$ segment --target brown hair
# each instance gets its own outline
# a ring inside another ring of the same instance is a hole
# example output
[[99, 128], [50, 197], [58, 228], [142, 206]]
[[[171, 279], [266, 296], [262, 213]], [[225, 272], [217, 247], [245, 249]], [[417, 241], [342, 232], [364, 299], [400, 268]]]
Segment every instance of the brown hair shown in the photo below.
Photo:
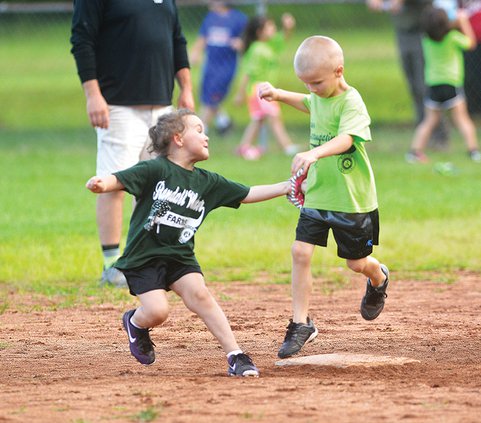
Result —
[[247, 52], [252, 43], [258, 40], [259, 36], [258, 34], [260, 30], [262, 30], [266, 24], [270, 19], [265, 16], [253, 16], [248, 22], [244, 31], [243, 36], [243, 40], [244, 44], [243, 51]]
[[423, 12], [421, 16], [421, 25], [423, 30], [427, 35], [428, 37], [437, 42], [442, 41], [445, 36], [449, 33], [452, 28], [447, 14], [445, 10], [443, 9], [432, 7], [427, 7]]
[[148, 148], [149, 153], [156, 153], [161, 156], [165, 157], [167, 155], [170, 144], [176, 134], [181, 134], [185, 129], [185, 116], [197, 115], [194, 112], [188, 109], [180, 109], [163, 115], [161, 115], [158, 119], [156, 124], [149, 129], [149, 136], [151, 140], [151, 143]]

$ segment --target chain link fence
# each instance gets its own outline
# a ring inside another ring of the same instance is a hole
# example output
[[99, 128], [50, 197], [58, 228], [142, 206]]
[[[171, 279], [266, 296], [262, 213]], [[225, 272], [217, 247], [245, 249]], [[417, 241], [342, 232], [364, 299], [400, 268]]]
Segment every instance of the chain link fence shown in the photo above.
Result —
[[[72, 2], [21, 2], [5, 1], [0, 3], [0, 127], [13, 127], [25, 125], [25, 120], [38, 120], [41, 125], [50, 126], [60, 123], [76, 127], [85, 125], [84, 101], [69, 44]], [[297, 24], [295, 32], [282, 59], [279, 85], [287, 89], [304, 90], [292, 71], [292, 57], [298, 45], [307, 35], [320, 34], [331, 36], [339, 41], [345, 51], [347, 80], [361, 92], [369, 108], [374, 123], [401, 124], [413, 124], [414, 113], [408, 88], [399, 62], [393, 27], [389, 15], [385, 13], [374, 13], [368, 10], [363, 0], [233, 0], [229, 3], [249, 16], [266, 13], [280, 23], [281, 14], [288, 11], [295, 17]], [[196, 37], [202, 21], [208, 10], [206, 0], [176, 0], [184, 32], [191, 46]], [[468, 101], [471, 113], [481, 113], [481, 53], [479, 45], [477, 50], [467, 56]], [[193, 77], [197, 92], [200, 70], [193, 68]], [[286, 116], [287, 123], [291, 117]], [[29, 114], [30, 109], [36, 111]]]

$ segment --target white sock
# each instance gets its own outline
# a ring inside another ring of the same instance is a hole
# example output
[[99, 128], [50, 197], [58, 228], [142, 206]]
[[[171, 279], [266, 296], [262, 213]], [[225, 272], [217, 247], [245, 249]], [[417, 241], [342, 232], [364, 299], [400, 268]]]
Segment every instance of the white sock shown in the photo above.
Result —
[[132, 315], [131, 319], [130, 317], [130, 322], [135, 328], [140, 329], [146, 329], [142, 327], [141, 327], [133, 321], [134, 315]]
[[227, 354], [227, 358], [230, 358], [231, 356], [241, 354], [243, 351], [239, 349], [238, 350], [234, 350], [230, 352]]

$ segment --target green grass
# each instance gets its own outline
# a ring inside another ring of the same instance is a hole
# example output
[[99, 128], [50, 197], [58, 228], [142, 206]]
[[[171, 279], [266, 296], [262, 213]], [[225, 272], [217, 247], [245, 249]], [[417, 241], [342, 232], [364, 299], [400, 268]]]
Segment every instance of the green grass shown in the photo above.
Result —
[[[2, 106], [0, 114], [0, 128], [19, 129], [81, 128], [88, 125], [85, 109], [85, 100], [77, 74], [73, 57], [70, 53], [70, 20], [68, 16], [44, 17], [29, 16], [10, 20], [3, 17], [0, 23], [0, 102]], [[293, 9], [298, 26], [281, 57], [281, 68], [278, 85], [284, 88], [299, 91], [305, 89], [295, 76], [292, 67], [293, 56], [302, 39], [314, 34], [324, 34], [339, 40], [345, 51], [346, 61], [346, 77], [349, 83], [358, 88], [370, 106], [370, 113], [375, 123], [405, 123], [413, 120], [410, 100], [398, 62], [392, 28], [386, 16], [369, 13], [363, 5], [313, 5]], [[183, 27], [190, 46], [195, 38], [204, 9], [184, 8], [183, 13]], [[238, 109], [229, 99], [226, 103], [228, 111], [235, 113], [240, 122], [247, 123], [247, 108]], [[302, 116], [288, 113], [285, 118], [288, 123], [297, 124], [302, 121]], [[200, 67], [194, 67], [192, 71], [194, 84], [199, 80]], [[286, 9], [271, 7], [274, 17]], [[236, 80], [232, 94], [236, 93]]]
[[[95, 196], [84, 188], [84, 183], [95, 171], [95, 135], [88, 127], [84, 99], [70, 51], [68, 18], [52, 19], [46, 25], [32, 17], [7, 20], [3, 16], [0, 27], [0, 169], [0, 292], [28, 291], [34, 295], [49, 295], [53, 307], [66, 307], [83, 302], [127, 301], [131, 298], [121, 290], [97, 289], [101, 257], [95, 222]], [[461, 172], [451, 177], [437, 175], [430, 166], [407, 166], [402, 158], [412, 135], [410, 101], [398, 63], [392, 29], [386, 17], [366, 13], [364, 6], [342, 5], [315, 5], [293, 9], [299, 26], [281, 58], [283, 71], [279, 75], [279, 86], [293, 90], [304, 90], [292, 71], [292, 55], [303, 38], [316, 33], [332, 36], [340, 42], [346, 53], [346, 79], [362, 93], [374, 122], [373, 133], [375, 141], [368, 148], [377, 179], [381, 218], [381, 244], [374, 253], [393, 270], [419, 279], [421, 272], [436, 272], [442, 282], [452, 282], [451, 273], [459, 269], [479, 270], [479, 246], [481, 242], [481, 228], [479, 192], [479, 167], [467, 160], [459, 137], [453, 133], [452, 151], [432, 153], [433, 161], [453, 161]], [[298, 212], [280, 197], [267, 203], [241, 206], [240, 210], [220, 209], [211, 214], [196, 237], [197, 254], [209, 281], [253, 280], [257, 277], [277, 283], [289, 283], [290, 251]], [[270, 154], [258, 162], [245, 162], [231, 154], [248, 119], [245, 108], [235, 108], [227, 101], [229, 110], [235, 117], [238, 130], [222, 140], [213, 135], [211, 141], [211, 159], [201, 165], [240, 182], [251, 184], [276, 182], [288, 177], [290, 160], [279, 153], [274, 144]], [[345, 265], [337, 256], [332, 241], [327, 249], [318, 249], [314, 258], [313, 273], [326, 277], [335, 284], [344, 278], [337, 270]], [[308, 116], [284, 107], [284, 118], [293, 137], [298, 143], [308, 143]], [[182, 12], [186, 36], [192, 41], [204, 10], [187, 9]], [[126, 200], [124, 229], [126, 233], [132, 203]], [[9, 307], [9, 300], [0, 302], [0, 314]], [[272, 7], [270, 11], [277, 17], [283, 8]], [[198, 81], [199, 68], [193, 68], [193, 80]]]
[[[84, 183], [94, 172], [95, 150], [93, 130], [31, 131], [4, 131], [0, 131], [0, 166], [3, 176], [0, 180], [0, 287], [61, 297], [64, 305], [68, 306], [82, 299], [89, 302], [94, 295], [96, 301], [126, 299], [114, 290], [101, 294], [97, 289], [101, 260], [95, 224], [95, 195], [84, 189]], [[408, 166], [402, 158], [412, 132], [406, 129], [373, 128], [374, 141], [368, 148], [376, 175], [381, 215], [381, 245], [375, 249], [375, 255], [397, 272], [450, 272], [460, 269], [479, 270], [479, 251], [474, 247], [481, 244], [481, 225], [478, 187], [474, 182], [479, 176], [479, 165], [469, 162], [457, 134], [453, 134], [452, 151], [431, 153], [433, 161], [452, 161], [459, 168], [459, 174], [449, 177], [436, 174], [431, 166]], [[273, 283], [288, 283], [290, 267], [290, 250], [298, 212], [281, 197], [268, 202], [242, 206], [239, 210], [221, 209], [211, 213], [196, 237], [197, 254], [209, 280], [252, 280], [259, 274], [266, 274]], [[222, 139], [211, 136], [211, 159], [201, 165], [240, 182], [251, 184], [276, 182], [288, 176], [290, 160], [280, 153], [271, 139], [271, 153], [257, 162], [246, 162], [231, 154], [241, 134], [240, 131]], [[332, 241], [327, 249], [317, 249], [313, 269], [316, 275], [328, 275], [345, 264], [336, 255], [335, 246]], [[306, 139], [306, 128], [291, 126], [289, 131], [300, 141]], [[125, 201], [125, 232], [131, 207], [130, 201]]]

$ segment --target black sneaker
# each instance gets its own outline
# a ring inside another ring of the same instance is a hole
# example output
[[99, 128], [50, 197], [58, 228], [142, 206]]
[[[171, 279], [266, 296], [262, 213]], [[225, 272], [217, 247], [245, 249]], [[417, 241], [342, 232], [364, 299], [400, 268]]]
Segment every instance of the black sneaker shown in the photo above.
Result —
[[253, 363], [250, 357], [247, 354], [241, 353], [239, 354], [233, 355], [228, 358], [228, 365], [229, 363], [228, 374], [230, 376], [240, 376], [244, 377], [248, 376], [257, 377], [259, 376], [259, 372], [257, 368]]
[[278, 358], [286, 358], [298, 353], [305, 344], [312, 341], [318, 335], [318, 331], [309, 317], [307, 319], [307, 324], [299, 323], [294, 323], [292, 319], [287, 327], [287, 332], [283, 343], [278, 353]]
[[382, 311], [384, 306], [385, 300], [387, 297], [386, 290], [388, 286], [389, 282], [389, 271], [386, 266], [381, 264], [381, 269], [386, 277], [385, 281], [382, 286], [376, 287], [371, 286], [371, 281], [368, 277], [367, 283], [366, 292], [361, 302], [360, 310], [362, 317], [366, 320], [373, 320], [377, 318]]
[[152, 365], [155, 361], [155, 352], [153, 347], [155, 344], [150, 340], [149, 329], [139, 329], [132, 325], [130, 321], [131, 316], [134, 314], [135, 310], [130, 310], [125, 313], [122, 320], [124, 328], [128, 335], [131, 354], [143, 365]]

